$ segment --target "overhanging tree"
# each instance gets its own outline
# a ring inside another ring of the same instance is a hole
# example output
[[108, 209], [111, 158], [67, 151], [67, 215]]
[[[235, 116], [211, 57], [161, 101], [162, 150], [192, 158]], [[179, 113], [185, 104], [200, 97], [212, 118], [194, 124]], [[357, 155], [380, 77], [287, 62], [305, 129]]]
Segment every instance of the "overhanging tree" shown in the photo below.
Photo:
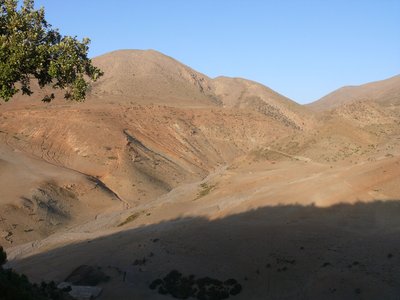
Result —
[[[91, 61], [88, 57], [88, 52], [90, 40], [85, 37], [81, 42], [75, 37], [63, 36], [46, 21], [44, 9], [34, 10], [34, 0], [24, 0], [22, 7], [18, 9], [18, 0], [0, 0], [0, 98], [7, 101], [20, 91], [24, 94], [29, 95], [33, 93], [31, 87], [31, 80], [36, 79], [41, 89], [49, 84], [52, 88], [64, 90], [64, 98], [79, 101], [84, 101], [90, 80], [96, 81], [103, 74], [101, 70], [93, 66]], [[48, 102], [54, 98], [54, 93], [45, 96], [42, 100]]]

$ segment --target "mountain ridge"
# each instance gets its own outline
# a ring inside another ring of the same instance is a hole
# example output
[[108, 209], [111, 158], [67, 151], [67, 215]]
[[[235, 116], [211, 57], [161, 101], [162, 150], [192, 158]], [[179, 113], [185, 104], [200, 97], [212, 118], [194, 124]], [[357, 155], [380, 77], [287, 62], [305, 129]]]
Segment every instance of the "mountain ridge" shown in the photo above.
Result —
[[399, 105], [400, 103], [400, 75], [396, 75], [386, 79], [370, 82], [364, 84], [352, 86], [345, 86], [335, 90], [315, 101], [305, 105], [316, 111], [324, 111], [335, 108], [343, 104], [347, 104], [351, 102], [368, 100], [377, 102], [385, 106], [392, 104]]
[[[118, 98], [133, 99], [137, 103], [147, 104], [151, 103], [164, 105], [209, 106], [218, 106], [244, 108], [249, 109], [280, 120], [286, 125], [294, 128], [301, 129], [305, 126], [310, 126], [307, 114], [312, 115], [305, 107], [269, 88], [257, 82], [241, 78], [233, 78], [222, 76], [211, 78], [166, 55], [154, 50], [130, 50], [126, 49], [110, 52], [93, 59], [94, 64], [105, 71], [105, 76], [93, 84], [91, 96], [98, 98]], [[243, 95], [235, 104], [232, 98], [232, 93]]]

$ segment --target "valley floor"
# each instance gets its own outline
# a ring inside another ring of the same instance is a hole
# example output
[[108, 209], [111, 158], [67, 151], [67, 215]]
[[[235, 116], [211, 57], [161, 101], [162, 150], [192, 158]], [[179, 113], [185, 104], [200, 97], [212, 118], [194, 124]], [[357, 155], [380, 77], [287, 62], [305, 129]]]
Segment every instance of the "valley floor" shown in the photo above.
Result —
[[382, 158], [369, 163], [328, 165], [310, 161], [292, 160], [278, 162], [261, 160], [239, 159], [227, 167], [221, 167], [202, 181], [181, 185], [168, 193], [138, 207], [105, 213], [39, 241], [8, 248], [9, 265], [36, 281], [45, 280], [62, 281], [79, 265], [97, 266], [112, 279], [102, 284], [103, 292], [99, 299], [162, 299], [166, 298], [148, 287], [150, 283], [176, 269], [185, 275], [206, 276], [223, 280], [234, 278], [244, 287], [236, 299], [397, 299], [400, 289], [398, 266], [400, 262], [400, 217], [399, 184], [400, 172], [398, 156]]

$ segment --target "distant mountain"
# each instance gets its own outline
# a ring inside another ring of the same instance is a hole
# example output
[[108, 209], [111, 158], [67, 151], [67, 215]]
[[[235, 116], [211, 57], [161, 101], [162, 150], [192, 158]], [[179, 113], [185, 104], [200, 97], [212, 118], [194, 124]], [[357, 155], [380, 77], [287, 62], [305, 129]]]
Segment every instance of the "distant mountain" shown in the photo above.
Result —
[[220, 99], [225, 107], [239, 108], [251, 109], [279, 121], [288, 126], [298, 129], [302, 128], [312, 120], [312, 112], [306, 108], [263, 85], [256, 82], [240, 78], [218, 77], [212, 81], [213, 83], [216, 96]]
[[97, 57], [93, 60], [95, 65], [101, 68], [106, 73], [99, 81], [93, 84], [90, 97], [102, 98], [107, 100], [112, 99], [131, 101], [142, 104], [161, 104], [171, 106], [220, 106], [252, 110], [277, 120], [287, 126], [297, 129], [302, 128], [309, 118], [308, 109], [258, 83], [243, 79], [237, 78], [220, 77], [212, 79], [203, 74], [196, 71], [172, 58], [154, 50], [119, 50]]
[[383, 106], [400, 105], [400, 75], [384, 80], [364, 84], [359, 86], [347, 86], [339, 89], [308, 105], [311, 108], [316, 111], [322, 111], [332, 109], [344, 104], [348, 104], [357, 101], [372, 101]]
[[94, 64], [99, 67], [104, 71], [104, 76], [92, 86], [91, 96], [104, 97], [109, 97], [123, 99], [129, 99], [139, 103], [148, 104], [152, 103], [174, 105], [172, 104], [185, 105], [219, 105], [220, 103], [214, 96], [212, 89], [211, 79], [172, 58], [154, 50], [120, 50], [108, 53], [93, 59]]

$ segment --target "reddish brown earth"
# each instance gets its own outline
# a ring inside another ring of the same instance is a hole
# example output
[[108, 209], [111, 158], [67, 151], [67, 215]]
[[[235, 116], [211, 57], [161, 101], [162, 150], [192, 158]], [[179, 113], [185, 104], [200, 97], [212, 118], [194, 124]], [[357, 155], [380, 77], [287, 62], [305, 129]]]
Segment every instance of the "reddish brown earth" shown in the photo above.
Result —
[[[93, 61], [105, 71], [105, 76], [92, 86], [87, 100], [83, 103], [73, 103], [57, 100], [50, 104], [40, 103], [41, 90], [30, 98], [18, 97], [0, 106], [0, 242], [7, 250], [11, 266], [35, 280], [64, 280], [73, 269], [82, 264], [100, 266], [112, 279], [103, 285], [101, 299], [167, 299], [147, 288], [151, 281], [176, 268], [184, 273], [223, 279], [236, 278], [244, 288], [236, 299], [322, 299], [395, 299], [400, 291], [400, 277], [397, 272], [400, 256], [399, 232], [400, 228], [400, 102], [397, 77], [363, 86], [339, 90], [308, 106], [302, 106], [262, 85], [245, 79], [221, 77], [212, 79], [156, 51], [123, 50], [103, 55]], [[144, 257], [147, 263], [139, 266], [133, 262]]]

